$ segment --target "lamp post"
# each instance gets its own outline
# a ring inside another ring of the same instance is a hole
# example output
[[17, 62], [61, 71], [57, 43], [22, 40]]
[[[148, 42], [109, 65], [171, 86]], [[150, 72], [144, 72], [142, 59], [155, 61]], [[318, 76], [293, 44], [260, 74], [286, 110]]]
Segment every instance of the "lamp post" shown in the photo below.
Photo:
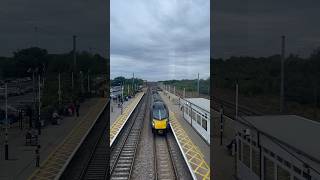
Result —
[[235, 105], [236, 107], [235, 118], [237, 121], [238, 117], [238, 79], [236, 82], [236, 100], [235, 98], [236, 103]]
[[88, 79], [87, 84], [87, 90], [90, 95], [90, 71], [88, 68], [87, 81]]
[[285, 36], [280, 37], [282, 38], [281, 56], [281, 76], [280, 93], [280, 112], [282, 113], [284, 110], [284, 69], [285, 53]]
[[198, 97], [200, 97], [200, 85], [199, 72], [198, 74], [197, 85], [197, 89]]
[[61, 75], [59, 71], [58, 80], [58, 95], [59, 105], [59, 109], [61, 106]]
[[80, 74], [79, 72], [80, 76], [80, 84], [81, 82], [80, 86], [81, 90], [81, 95], [83, 95], [84, 91], [84, 86], [83, 82], [84, 84], [83, 79], [84, 72], [80, 70]]
[[121, 91], [121, 115], [123, 112], [123, 95], [124, 85], [122, 82]]
[[223, 107], [221, 104], [220, 111], [220, 146], [224, 145], [223, 144]]
[[72, 91], [74, 94], [74, 74], [72, 70], [71, 75], [71, 81]]
[[8, 122], [9, 124], [8, 119], [8, 111], [7, 98], [8, 100], [7, 93], [8, 95], [7, 90], [7, 83], [5, 83], [5, 117], [6, 121], [5, 136], [5, 160], [8, 160], [9, 153], [8, 150], [9, 152], [8, 143]]
[[38, 74], [38, 135], [41, 135], [41, 85], [40, 74]]
[[[32, 69], [32, 74], [33, 88], [33, 104], [34, 108], [33, 106], [33, 111], [32, 113], [33, 117], [36, 117], [36, 88], [35, 83], [36, 85], [35, 76], [35, 69]], [[35, 125], [35, 121], [34, 119], [34, 123]], [[32, 122], [32, 120], [30, 121]], [[32, 127], [32, 123], [31, 124]]]

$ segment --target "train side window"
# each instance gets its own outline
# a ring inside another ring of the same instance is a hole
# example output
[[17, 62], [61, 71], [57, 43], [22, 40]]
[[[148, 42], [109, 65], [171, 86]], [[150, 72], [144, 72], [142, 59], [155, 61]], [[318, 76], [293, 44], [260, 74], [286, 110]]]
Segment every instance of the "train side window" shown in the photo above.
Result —
[[242, 161], [242, 145], [241, 147], [242, 142], [239, 138], [238, 145], [239, 153], [238, 151], [239, 156], [239, 160]]
[[206, 119], [202, 118], [202, 126], [207, 132], [207, 123]]
[[302, 172], [301, 169], [297, 168], [299, 167], [293, 166], [294, 173], [295, 172], [300, 175], [301, 175]]
[[197, 122], [200, 126], [201, 124], [201, 117], [198, 113], [197, 115]]
[[267, 180], [274, 180], [275, 178], [275, 171], [274, 162], [266, 157], [265, 155], [264, 158], [264, 179]]
[[303, 171], [303, 177], [308, 180], [311, 180], [311, 177], [308, 173]]
[[192, 113], [192, 120], [196, 121], [196, 114], [194, 110], [190, 113]]

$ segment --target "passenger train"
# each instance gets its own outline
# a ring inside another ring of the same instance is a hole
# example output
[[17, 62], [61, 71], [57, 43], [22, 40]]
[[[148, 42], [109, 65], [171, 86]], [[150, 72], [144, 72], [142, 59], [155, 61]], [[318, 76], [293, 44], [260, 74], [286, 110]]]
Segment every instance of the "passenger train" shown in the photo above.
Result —
[[155, 133], [163, 133], [165, 134], [170, 127], [169, 122], [169, 113], [168, 109], [166, 105], [162, 100], [159, 94], [155, 91], [152, 96], [152, 105], [150, 113], [151, 121], [152, 132]]

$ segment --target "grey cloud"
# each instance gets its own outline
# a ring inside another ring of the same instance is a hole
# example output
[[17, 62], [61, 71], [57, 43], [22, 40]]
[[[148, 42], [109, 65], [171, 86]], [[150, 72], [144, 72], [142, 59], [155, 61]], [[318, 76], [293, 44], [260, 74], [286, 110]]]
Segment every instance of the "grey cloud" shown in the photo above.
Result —
[[[209, 0], [179, 0], [175, 1], [167, 0], [162, 1], [154, 0], [139, 0], [132, 3], [122, 0], [112, 0], [111, 3], [111, 60], [111, 78], [121, 74], [129, 74], [130, 77], [133, 71], [149, 80], [177, 79], [188, 78], [194, 78], [194, 74], [200, 71], [205, 79], [209, 74], [209, 55], [210, 51], [209, 16]], [[191, 68], [184, 64], [192, 64]]]

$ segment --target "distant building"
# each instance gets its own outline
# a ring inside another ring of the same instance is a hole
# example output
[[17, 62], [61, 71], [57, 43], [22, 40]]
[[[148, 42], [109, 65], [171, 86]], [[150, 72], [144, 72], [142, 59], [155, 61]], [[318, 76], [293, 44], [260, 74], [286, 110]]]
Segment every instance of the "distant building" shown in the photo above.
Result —
[[110, 89], [110, 97], [113, 98], [117, 98], [117, 97], [122, 95], [122, 86], [112, 86]]
[[319, 180], [320, 176], [320, 123], [295, 115], [271, 115], [269, 116], [255, 116], [241, 117], [236, 126], [237, 133], [236, 140], [237, 144], [236, 169], [237, 178], [241, 180], [256, 180], [260, 179], [265, 180]]

